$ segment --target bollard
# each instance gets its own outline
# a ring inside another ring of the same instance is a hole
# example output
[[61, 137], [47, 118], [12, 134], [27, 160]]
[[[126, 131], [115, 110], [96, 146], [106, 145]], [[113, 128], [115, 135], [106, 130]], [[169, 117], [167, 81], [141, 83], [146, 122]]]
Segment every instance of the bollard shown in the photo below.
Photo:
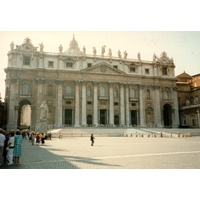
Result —
[[160, 137], [163, 137], [163, 133], [161, 131]]

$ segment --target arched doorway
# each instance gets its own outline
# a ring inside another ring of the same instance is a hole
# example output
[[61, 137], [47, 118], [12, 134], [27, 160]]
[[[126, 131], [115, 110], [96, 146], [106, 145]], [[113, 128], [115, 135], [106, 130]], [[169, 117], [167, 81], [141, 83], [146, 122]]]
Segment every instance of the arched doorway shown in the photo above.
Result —
[[163, 107], [163, 113], [164, 127], [172, 127], [172, 109], [171, 105], [167, 104], [166, 103]]
[[20, 100], [19, 107], [18, 123], [18, 127], [23, 128], [21, 129], [26, 129], [30, 127], [31, 125], [31, 108], [30, 104], [31, 105], [30, 101], [26, 100], [22, 100], [21, 102]]

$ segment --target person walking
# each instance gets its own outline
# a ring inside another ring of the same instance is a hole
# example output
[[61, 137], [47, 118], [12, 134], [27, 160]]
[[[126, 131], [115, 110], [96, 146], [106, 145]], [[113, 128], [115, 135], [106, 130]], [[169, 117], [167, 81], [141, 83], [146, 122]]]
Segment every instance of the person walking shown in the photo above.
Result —
[[3, 157], [4, 144], [6, 139], [4, 133], [3, 135], [3, 131], [4, 130], [0, 129], [0, 165], [2, 165]]
[[35, 132], [33, 130], [31, 133], [31, 137], [30, 135], [32, 144], [33, 146], [35, 142]]
[[42, 146], [45, 142], [45, 134], [43, 133], [41, 133], [41, 140]]
[[22, 154], [21, 148], [22, 140], [22, 135], [21, 135], [19, 130], [17, 130], [15, 135], [14, 138], [14, 150], [13, 154], [14, 158], [14, 162], [18, 164], [19, 162], [19, 160]]
[[13, 163], [13, 159], [14, 145], [14, 131], [10, 131], [9, 134], [9, 138], [7, 148], [7, 153], [8, 165], [12, 165]]
[[3, 130], [3, 134], [5, 135], [5, 140], [3, 154], [3, 163], [6, 164], [7, 162], [7, 146], [9, 138], [8, 133], [7, 134], [5, 130]]
[[94, 139], [95, 139], [92, 133], [90, 138], [91, 142], [91, 146], [95, 145], [94, 144]]

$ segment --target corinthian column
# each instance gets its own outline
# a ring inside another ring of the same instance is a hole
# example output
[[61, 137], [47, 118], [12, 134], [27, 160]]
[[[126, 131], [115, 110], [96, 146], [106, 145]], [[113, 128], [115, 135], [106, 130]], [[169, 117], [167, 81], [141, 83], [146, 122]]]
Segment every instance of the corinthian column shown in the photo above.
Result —
[[80, 105], [79, 104], [79, 81], [76, 81], [75, 84], [75, 95], [76, 93], [75, 98], [75, 127], [80, 127], [79, 114], [79, 109]]
[[62, 126], [62, 98], [63, 94], [61, 93], [63, 93], [62, 88], [62, 83], [64, 83], [60, 80], [57, 80], [57, 99], [56, 106], [57, 104], [56, 109], [55, 117], [56, 127], [58, 128]]
[[120, 124], [124, 126], [125, 122], [125, 114], [124, 111], [125, 113], [124, 104], [124, 85], [122, 82], [120, 85]]
[[126, 125], [128, 128], [130, 123], [129, 118], [129, 87], [127, 83], [126, 86], [125, 92], [126, 98]]
[[82, 125], [85, 126], [86, 126], [86, 83], [84, 80], [82, 83]]
[[113, 95], [113, 83], [110, 83], [109, 86], [109, 122], [110, 126], [113, 126], [114, 124], [114, 110]]
[[162, 127], [161, 118], [161, 113], [160, 98], [160, 88], [159, 86], [155, 86], [154, 89], [154, 100], [153, 98], [154, 106], [154, 122], [156, 127]]
[[140, 109], [140, 127], [146, 127], [145, 118], [144, 103], [143, 90], [144, 86], [142, 85], [140, 85], [139, 88], [139, 95]]
[[94, 123], [93, 123], [96, 127], [98, 124], [98, 98], [97, 93], [98, 95], [97, 89], [98, 83], [96, 82], [94, 82], [94, 104], [93, 113], [93, 117]]
[[173, 93], [172, 91], [174, 106], [174, 121], [172, 122], [173, 124], [173, 128], [178, 128], [180, 123], [179, 122], [179, 117], [178, 104], [177, 89], [175, 86], [174, 88], [172, 88]]

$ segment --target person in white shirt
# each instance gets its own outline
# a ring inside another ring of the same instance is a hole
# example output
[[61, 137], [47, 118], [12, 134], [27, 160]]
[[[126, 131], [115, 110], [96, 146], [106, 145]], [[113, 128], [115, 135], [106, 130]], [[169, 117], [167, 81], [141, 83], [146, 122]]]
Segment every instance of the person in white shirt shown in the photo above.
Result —
[[5, 139], [6, 139], [4, 133], [3, 135], [3, 131], [4, 130], [0, 129], [0, 165], [2, 165], [3, 152]]
[[13, 158], [14, 144], [14, 131], [12, 131], [9, 133], [9, 137], [7, 149], [7, 155], [8, 165], [12, 165], [13, 163]]

